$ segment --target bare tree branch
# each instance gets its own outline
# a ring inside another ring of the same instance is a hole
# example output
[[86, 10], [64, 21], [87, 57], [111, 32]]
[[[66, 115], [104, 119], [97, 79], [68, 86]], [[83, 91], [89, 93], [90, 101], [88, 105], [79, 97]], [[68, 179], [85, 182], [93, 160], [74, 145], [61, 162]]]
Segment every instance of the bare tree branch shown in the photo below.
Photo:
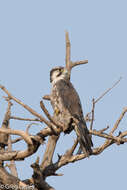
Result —
[[114, 83], [112, 87], [106, 90], [100, 97], [95, 100], [95, 104], [99, 101], [110, 91], [121, 81], [122, 77], [120, 77], [120, 79]]
[[[99, 101], [110, 91], [121, 81], [122, 77], [120, 77], [120, 79], [114, 83], [112, 87], [108, 88], [104, 93], [95, 100], [93, 97], [92, 104], [92, 108], [91, 112], [87, 113], [85, 117], [84, 116], [85, 120], [86, 121], [91, 121], [90, 126], [90, 130], [92, 130], [94, 119], [95, 105], [98, 101]], [[90, 120], [90, 115], [92, 112], [92, 117]]]
[[18, 138], [11, 140], [11, 144], [14, 144], [24, 139], [22, 137], [18, 137]]
[[[45, 173], [45, 176], [49, 176], [56, 172], [61, 167], [70, 163], [77, 162], [75, 161], [81, 160], [87, 157], [87, 156], [88, 155], [84, 154], [73, 155], [73, 153], [77, 145], [77, 141], [75, 141], [75, 142], [71, 149], [67, 150], [65, 154], [62, 156], [61, 156], [57, 162], [46, 167], [43, 172]], [[123, 138], [126, 136], [127, 136], [127, 131], [125, 131], [118, 136], [116, 137], [111, 134], [111, 132], [108, 134], [107, 134], [103, 132], [109, 128], [107, 127], [99, 131], [94, 130], [90, 130], [90, 134], [97, 136], [102, 137], [107, 139], [104, 144], [103, 144], [99, 147], [93, 149], [93, 152], [91, 156], [93, 155], [97, 155], [101, 153], [108, 147], [115, 143], [118, 145], [127, 142], [127, 138]], [[125, 108], [121, 114], [115, 125], [115, 129], [111, 131], [117, 130], [116, 129], [116, 125], [118, 128], [118, 126], [124, 115], [127, 111], [127, 108]]]
[[[7, 161], [12, 160], [16, 160], [23, 159], [31, 155], [36, 152], [39, 146], [41, 141], [43, 141], [43, 139], [39, 136], [34, 136], [30, 137], [26, 132], [17, 130], [5, 129], [0, 129], [0, 133], [10, 134], [14, 135], [18, 135], [22, 137], [27, 144], [28, 147], [29, 148], [23, 151], [10, 151], [12, 152], [5, 151], [1, 153], [0, 154], [0, 160], [6, 161], [9, 160]], [[33, 143], [34, 140], [34, 145]]]
[[52, 164], [53, 155], [55, 150], [56, 146], [59, 136], [58, 134], [58, 136], [54, 135], [50, 135], [52, 136], [49, 136], [48, 141], [45, 152], [43, 156], [43, 159], [41, 165], [40, 165], [42, 169], [43, 169], [49, 165]]
[[71, 44], [69, 38], [69, 34], [66, 30], [65, 36], [66, 40], [66, 67], [69, 73], [71, 74], [71, 69], [76, 66], [82, 65], [83, 64], [87, 64], [88, 62], [88, 60], [85, 60], [73, 62], [71, 60]]
[[29, 130], [32, 125], [40, 125], [37, 123], [29, 123], [31, 124], [27, 125], [26, 132], [29, 136]]
[[52, 187], [45, 181], [40, 168], [38, 164], [36, 163], [32, 164], [31, 166], [33, 169], [33, 175], [32, 175], [35, 187], [39, 190], [56, 190]]
[[[5, 130], [9, 128], [9, 122], [11, 113], [10, 109], [11, 109], [12, 104], [9, 100], [8, 102], [8, 105], [6, 113], [3, 121], [2, 126], [0, 129], [0, 130], [3, 129], [4, 130], [5, 128]], [[1, 144], [5, 145], [8, 144], [8, 134], [2, 133], [0, 135], [0, 144], [3, 145]]]
[[93, 104], [92, 109], [91, 113], [92, 111], [92, 117], [90, 126], [90, 130], [92, 130], [93, 126], [94, 118], [94, 114], [95, 104], [95, 100], [93, 98], [92, 102]]
[[45, 101], [46, 100], [50, 101], [50, 95], [46, 95], [42, 97]]
[[114, 132], [118, 127], [125, 114], [127, 111], [127, 107], [123, 109], [123, 111], [118, 119], [115, 124], [110, 133], [111, 134], [115, 133]]
[[43, 122], [50, 127], [52, 127], [51, 123], [48, 121], [38, 113], [27, 105], [22, 102], [18, 99], [11, 95], [11, 93], [9, 93], [9, 92], [4, 86], [0, 85], [0, 88], [7, 94], [9, 98], [13, 100], [22, 106], [33, 115], [37, 117]]
[[71, 46], [69, 38], [69, 35], [67, 31], [66, 32], [65, 36], [66, 38], [66, 67], [68, 70], [69, 72], [70, 70], [70, 66], [69, 66], [71, 61], [70, 58], [71, 50]]
[[11, 116], [10, 119], [18, 120], [25, 121], [37, 121], [41, 122], [41, 120], [37, 118], [33, 119], [31, 118], [24, 118], [13, 116]]
[[[18, 177], [18, 175], [15, 162], [16, 161], [12, 160], [11, 160], [9, 165], [8, 163], [8, 167], [10, 170], [12, 175], [16, 177]], [[8, 151], [11, 152], [12, 151], [12, 147], [11, 138], [9, 135], [8, 144]]]
[[[5, 188], [4, 187], [4, 186], [3, 186], [2, 190], [3, 189], [13, 189], [18, 190], [22, 189], [26, 189], [30, 188], [30, 187], [21, 181], [20, 180], [20, 179], [12, 175], [6, 171], [4, 167], [0, 167], [0, 184], [5, 186]], [[32, 189], [34, 190], [34, 188]]]

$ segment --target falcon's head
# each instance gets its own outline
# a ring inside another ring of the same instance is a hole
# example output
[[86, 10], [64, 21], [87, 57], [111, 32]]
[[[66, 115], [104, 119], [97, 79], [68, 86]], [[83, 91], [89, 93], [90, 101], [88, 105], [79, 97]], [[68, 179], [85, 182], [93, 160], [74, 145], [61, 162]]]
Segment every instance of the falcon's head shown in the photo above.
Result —
[[63, 79], [64, 80], [70, 80], [70, 76], [66, 68], [62, 67], [57, 67], [53, 68], [50, 72], [50, 81], [51, 83], [55, 83], [59, 80]]

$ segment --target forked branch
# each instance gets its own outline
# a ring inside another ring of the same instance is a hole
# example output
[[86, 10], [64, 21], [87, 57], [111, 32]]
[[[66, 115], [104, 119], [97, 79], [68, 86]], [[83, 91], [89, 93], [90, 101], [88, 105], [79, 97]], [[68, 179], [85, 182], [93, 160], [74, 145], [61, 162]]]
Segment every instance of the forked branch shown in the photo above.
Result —
[[84, 60], [78, 61], [75, 62], [71, 61], [71, 45], [69, 37], [69, 34], [66, 30], [65, 38], [66, 36], [66, 66], [65, 66], [68, 71], [70, 74], [71, 76], [71, 71], [73, 67], [78, 66], [83, 64], [87, 64], [88, 62], [88, 60]]

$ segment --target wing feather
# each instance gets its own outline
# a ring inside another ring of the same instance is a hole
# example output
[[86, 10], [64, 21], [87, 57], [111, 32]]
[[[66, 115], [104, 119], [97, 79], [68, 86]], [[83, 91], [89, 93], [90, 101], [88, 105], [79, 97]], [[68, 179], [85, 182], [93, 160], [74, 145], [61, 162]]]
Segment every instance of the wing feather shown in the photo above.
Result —
[[62, 104], [70, 113], [71, 115], [80, 120], [83, 119], [83, 115], [82, 108], [78, 94], [70, 81], [69, 82], [64, 80], [60, 80], [60, 81], [56, 83], [56, 87], [58, 91], [59, 97], [61, 98]]
[[79, 142], [83, 152], [88, 154], [87, 155], [89, 156], [92, 152], [91, 146], [93, 145], [91, 138], [89, 134], [89, 132], [87, 128], [86, 123], [83, 117], [83, 113], [82, 108], [78, 94], [70, 81], [62, 80], [60, 80], [55, 84], [56, 86], [58, 96], [60, 101], [59, 101], [62, 106], [59, 107], [62, 109], [61, 112], [63, 111], [64, 113], [68, 114], [69, 111], [70, 116], [74, 117], [74, 118], [78, 119], [79, 123], [75, 125], [75, 129], [78, 139]]

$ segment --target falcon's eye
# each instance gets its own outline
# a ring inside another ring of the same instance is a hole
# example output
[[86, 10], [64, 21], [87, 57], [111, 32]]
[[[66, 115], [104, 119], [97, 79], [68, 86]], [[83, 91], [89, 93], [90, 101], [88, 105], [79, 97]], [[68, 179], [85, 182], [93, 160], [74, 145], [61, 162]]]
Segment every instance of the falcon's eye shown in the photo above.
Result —
[[57, 75], [57, 77], [61, 75], [62, 73], [60, 68], [59, 71]]
[[62, 68], [61, 71], [62, 72], [65, 70]]
[[58, 72], [57, 77], [61, 75], [63, 73], [64, 69], [59, 69]]
[[59, 73], [62, 74], [64, 70], [65, 69], [59, 69]]

